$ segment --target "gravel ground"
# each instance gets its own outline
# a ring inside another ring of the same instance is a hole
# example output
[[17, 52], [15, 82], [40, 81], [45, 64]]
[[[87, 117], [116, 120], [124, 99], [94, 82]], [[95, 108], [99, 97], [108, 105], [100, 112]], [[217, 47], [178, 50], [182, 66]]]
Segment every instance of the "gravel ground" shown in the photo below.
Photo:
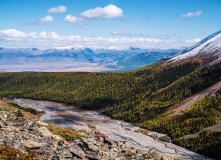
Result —
[[[24, 107], [30, 107], [34, 108], [38, 110], [43, 110], [47, 113], [41, 117], [45, 122], [52, 123], [58, 126], [66, 127], [71, 128], [78, 130], [82, 128], [88, 129], [90, 125], [95, 125], [98, 130], [108, 136], [112, 139], [117, 140], [126, 140], [127, 144], [141, 149], [147, 151], [151, 148], [157, 149], [158, 154], [172, 157], [181, 159], [196, 160], [201, 160], [204, 158], [210, 160], [210, 158], [208, 158], [178, 146], [171, 143], [167, 143], [156, 140], [152, 138], [141, 133], [133, 132], [135, 130], [140, 128], [128, 123], [121, 121], [117, 120], [113, 120], [106, 116], [104, 116], [96, 112], [80, 109], [75, 107], [57, 103], [52, 102], [32, 100], [22, 99], [15, 99], [11, 101], [18, 104]], [[158, 133], [157, 132], [158, 136], [162, 136], [163, 134]], [[131, 130], [124, 129], [128, 126]], [[150, 134], [157, 133], [155, 132], [150, 132]]]

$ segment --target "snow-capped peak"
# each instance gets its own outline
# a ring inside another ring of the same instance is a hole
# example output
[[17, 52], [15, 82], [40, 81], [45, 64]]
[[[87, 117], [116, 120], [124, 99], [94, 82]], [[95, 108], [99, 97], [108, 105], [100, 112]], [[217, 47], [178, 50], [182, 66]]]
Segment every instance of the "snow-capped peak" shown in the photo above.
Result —
[[201, 41], [197, 43], [193, 46], [182, 51], [180, 53], [178, 56], [174, 57], [169, 60], [170, 62], [174, 62], [179, 60], [184, 59], [195, 56], [196, 55], [200, 55], [212, 53], [215, 54], [220, 54], [221, 52], [221, 30], [209, 36]]

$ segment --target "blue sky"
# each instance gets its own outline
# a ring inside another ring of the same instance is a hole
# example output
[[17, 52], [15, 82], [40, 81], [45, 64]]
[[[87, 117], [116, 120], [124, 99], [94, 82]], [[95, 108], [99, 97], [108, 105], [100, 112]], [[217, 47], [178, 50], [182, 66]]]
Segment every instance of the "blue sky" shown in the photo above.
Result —
[[0, 29], [0, 47], [16, 47], [20, 48], [27, 47], [33, 47], [45, 49], [57, 47], [78, 46], [113, 47], [125, 47], [160, 48], [180, 48], [190, 46], [209, 35], [221, 29], [221, 1], [219, 0], [0, 0], [0, 18], [1, 22]]

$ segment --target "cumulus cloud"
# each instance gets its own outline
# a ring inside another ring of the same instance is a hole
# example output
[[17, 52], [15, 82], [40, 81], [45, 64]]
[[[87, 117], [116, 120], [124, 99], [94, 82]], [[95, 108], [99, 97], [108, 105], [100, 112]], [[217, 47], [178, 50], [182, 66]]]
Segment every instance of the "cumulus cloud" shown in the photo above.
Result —
[[186, 14], [180, 16], [182, 17], [186, 17], [199, 16], [203, 14], [203, 12], [202, 11], [199, 11], [195, 12], [190, 12]]
[[83, 18], [79, 18], [75, 16], [69, 15], [66, 16], [64, 21], [73, 23], [85, 21], [84, 20]]
[[81, 16], [85, 17], [89, 19], [93, 19], [106, 18], [114, 18], [121, 17], [123, 16], [123, 12], [122, 9], [117, 7], [117, 6], [111, 4], [103, 8], [99, 7], [98, 7], [94, 9], [90, 9], [81, 13]]
[[42, 18], [40, 22], [50, 22], [54, 21], [54, 18], [51, 16], [47, 16], [43, 18]]
[[201, 41], [201, 39], [197, 38], [192, 40], [187, 40], [184, 42], [191, 43], [196, 43]]
[[48, 9], [47, 12], [48, 13], [56, 14], [57, 13], [62, 13], [67, 11], [67, 7], [60, 5], [60, 6]]
[[80, 26], [85, 29], [86, 29], [90, 28], [84, 23], [82, 22], [86, 20], [83, 18], [79, 18], [75, 16], [71, 15], [68, 15], [66, 16], [64, 21], [71, 23], [76, 23]]
[[117, 6], [111, 4], [103, 8], [99, 7], [98, 7], [94, 9], [90, 9], [85, 11], [80, 14], [81, 16], [82, 17], [77, 17], [73, 15], [67, 15], [64, 20], [64, 21], [72, 23], [78, 23], [78, 25], [82, 26], [82, 27], [87, 29], [89, 27], [85, 24], [81, 22], [83, 22], [87, 21], [91, 19], [102, 19], [111, 18], [115, 18], [123, 16], [123, 12], [122, 9], [117, 7]]
[[71, 46], [77, 47], [82, 46], [92, 47], [105, 48], [116, 47], [114, 48], [121, 47], [127, 48], [131, 47], [148, 48], [159, 48], [164, 49], [175, 48], [179, 48], [191, 46], [200, 40], [198, 39], [184, 41], [166, 40], [164, 40], [151, 38], [151, 39], [141, 37], [139, 38], [114, 38], [92, 37], [82, 37], [78, 35], [63, 36], [59, 36], [57, 33], [53, 32], [46, 32], [44, 31], [39, 33], [35, 32], [26, 33], [24, 32], [18, 31], [14, 29], [8, 29], [6, 30], [1, 30], [0, 33], [0, 43], [3, 47], [30, 48], [36, 48], [45, 49], [62, 47]]
[[54, 18], [53, 17], [48, 15], [48, 16], [45, 17], [38, 21], [34, 22], [29, 22], [23, 24], [27, 25], [42, 25], [46, 23], [47, 22], [53, 22], [54, 20]]

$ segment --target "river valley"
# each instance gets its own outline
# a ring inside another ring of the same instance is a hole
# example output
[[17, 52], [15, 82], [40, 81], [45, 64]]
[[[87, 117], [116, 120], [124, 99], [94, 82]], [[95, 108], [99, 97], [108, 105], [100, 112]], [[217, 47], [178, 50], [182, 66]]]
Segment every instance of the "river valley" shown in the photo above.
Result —
[[[151, 148], [155, 148], [159, 155], [163, 155], [170, 156], [175, 158], [182, 159], [194, 160], [211, 159], [178, 146], [171, 143], [162, 142], [154, 139], [141, 133], [133, 132], [140, 128], [132, 124], [122, 121], [110, 119], [109, 117], [99, 114], [98, 112], [85, 110], [83, 109], [68, 105], [57, 103], [45, 101], [41, 101], [25, 99], [15, 99], [11, 101], [20, 105], [23, 107], [30, 107], [34, 108], [38, 110], [44, 110], [45, 114], [41, 117], [45, 122], [52, 123], [58, 126], [66, 127], [71, 128], [76, 130], [83, 129], [83, 128], [88, 129], [90, 125], [94, 125], [98, 130], [106, 135], [112, 139], [117, 140], [126, 140], [127, 144], [141, 149], [147, 151]], [[149, 133], [152, 134], [158, 134], [158, 136], [162, 136], [162, 134], [154, 132]], [[130, 128], [131, 130], [125, 129]]]

